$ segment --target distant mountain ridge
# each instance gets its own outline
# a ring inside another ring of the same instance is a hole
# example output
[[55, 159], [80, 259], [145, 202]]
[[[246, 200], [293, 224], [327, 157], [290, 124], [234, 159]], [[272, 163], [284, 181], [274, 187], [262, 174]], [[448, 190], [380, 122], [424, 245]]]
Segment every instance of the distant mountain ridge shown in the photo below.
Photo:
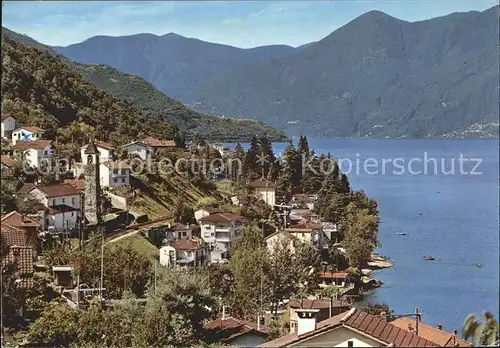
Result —
[[498, 137], [498, 5], [484, 12], [454, 13], [447, 16], [411, 23], [397, 19], [378, 11], [372, 11], [364, 14], [318, 42], [310, 45], [291, 55], [251, 65], [214, 78], [198, 86], [184, 101], [202, 111], [238, 115], [251, 115], [294, 134], [303, 133], [326, 137], [456, 138], [475, 137]]
[[51, 47], [56, 51], [70, 59], [85, 64], [100, 64], [107, 65], [126, 73], [140, 76], [148, 81], [161, 91], [174, 98], [178, 98], [187, 94], [200, 83], [205, 80], [222, 73], [247, 64], [293, 53], [295, 48], [284, 45], [266, 46], [249, 49], [242, 49], [226, 45], [211, 43], [192, 38], [187, 38], [177, 34], [170, 33], [162, 36], [151, 34], [140, 34], [116, 37], [106, 36], [97, 36], [89, 38], [81, 43], [63, 47]]
[[188, 138], [200, 133], [206, 140], [223, 141], [249, 141], [254, 134], [266, 134], [273, 140], [286, 140], [286, 136], [283, 132], [268, 126], [263, 123], [250, 120], [244, 120], [227, 117], [209, 116], [190, 109], [180, 102], [171, 98], [154, 88], [150, 83], [139, 77], [122, 73], [112, 68], [102, 65], [91, 65], [78, 63], [71, 61], [48, 46], [42, 44], [28, 36], [17, 33], [2, 27], [2, 34], [14, 41], [46, 52], [65, 62], [73, 71], [81, 75], [84, 79], [118, 99], [128, 102], [140, 110], [146, 115], [177, 126]]
[[[358, 17], [321, 40], [295, 48], [284, 46], [271, 46], [247, 50], [185, 38], [174, 34], [159, 36], [144, 34], [116, 38], [98, 37], [67, 47], [54, 47], [55, 50], [76, 61], [106, 64], [123, 72], [137, 74], [168, 94], [178, 98], [197, 110], [210, 114], [223, 114], [256, 119], [284, 129], [290, 133], [328, 137], [427, 138], [498, 137], [498, 5], [482, 12], [453, 13], [449, 15], [412, 23], [397, 19], [379, 11], [371, 11]], [[169, 63], [158, 65], [158, 60]]]

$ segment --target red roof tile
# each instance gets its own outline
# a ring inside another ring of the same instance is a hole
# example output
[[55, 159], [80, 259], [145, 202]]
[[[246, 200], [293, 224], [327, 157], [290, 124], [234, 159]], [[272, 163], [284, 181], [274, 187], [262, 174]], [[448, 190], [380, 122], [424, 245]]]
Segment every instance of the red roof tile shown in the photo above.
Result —
[[2, 225], [3, 224], [7, 224], [14, 227], [18, 228], [33, 227], [38, 227], [39, 223], [34, 220], [29, 218], [25, 216], [23, 222], [22, 215], [16, 211], [12, 211], [4, 216], [1, 220]]
[[[451, 333], [447, 332], [423, 323], [419, 322], [419, 336], [423, 338], [436, 343], [442, 346], [454, 346], [455, 342], [458, 342], [461, 347], [472, 347], [472, 344], [460, 338], [455, 336]], [[415, 330], [415, 320], [407, 317], [403, 317], [390, 322], [394, 325], [405, 331], [410, 331], [410, 326], [413, 333]]]
[[176, 145], [174, 140], [160, 140], [152, 137], [148, 137], [144, 139], [143, 138], [143, 142], [151, 146], [152, 147], [175, 147]]
[[193, 241], [185, 239], [181, 239], [173, 241], [170, 242], [170, 246], [177, 250], [196, 250], [200, 248], [199, 244]]
[[27, 240], [26, 236], [25, 231], [22, 230], [9, 225], [5, 223], [0, 224], [0, 233], [3, 239], [7, 245], [12, 246], [27, 246]]
[[333, 279], [331, 278], [338, 279], [344, 279], [348, 277], [350, 275], [346, 272], [324, 272], [319, 274], [319, 278], [328, 279]]
[[36, 188], [43, 192], [46, 196], [51, 198], [54, 197], [68, 196], [77, 195], [81, 195], [81, 191], [76, 189], [72, 185], [66, 184], [62, 183], [64, 184], [44, 185], [40, 185], [36, 186]]
[[18, 190], [18, 193], [22, 194], [26, 194], [30, 192], [32, 189], [36, 187], [33, 183], [24, 183], [20, 190]]
[[39, 139], [41, 140], [25, 141], [17, 141], [15, 145], [12, 148], [16, 150], [35, 149], [44, 149], [52, 143], [52, 140], [45, 140]]
[[259, 178], [252, 181], [248, 184], [249, 187], [254, 188], [275, 188], [275, 185], [271, 182], [268, 180], [264, 178]]
[[218, 222], [227, 222], [241, 220], [244, 218], [241, 216], [229, 213], [216, 213], [202, 218], [198, 221]]
[[9, 167], [10, 167], [15, 163], [10, 157], [5, 155], [1, 155], [1, 163], [6, 166]]
[[204, 328], [211, 331], [213, 335], [214, 334], [220, 338], [223, 342], [227, 342], [237, 337], [250, 332], [253, 332], [264, 335], [267, 335], [267, 329], [261, 325], [260, 330], [257, 330], [257, 325], [248, 321], [230, 317], [224, 320], [218, 319], [211, 321], [204, 325]]
[[85, 189], [85, 180], [81, 179], [66, 179], [62, 182], [65, 184], [68, 184], [75, 188], [76, 189], [83, 192]]
[[16, 272], [19, 280], [18, 286], [22, 288], [27, 288], [33, 286], [33, 280], [31, 277], [34, 269], [33, 265], [34, 257], [33, 247], [12, 247], [11, 245], [8, 255], [2, 259], [2, 265], [12, 262], [16, 268]]

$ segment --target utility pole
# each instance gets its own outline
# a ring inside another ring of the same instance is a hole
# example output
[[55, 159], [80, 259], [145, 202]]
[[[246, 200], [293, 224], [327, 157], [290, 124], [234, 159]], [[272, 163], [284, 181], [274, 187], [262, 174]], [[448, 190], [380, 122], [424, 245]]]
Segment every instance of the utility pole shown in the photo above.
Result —
[[103, 293], [102, 295], [103, 289], [103, 282], [104, 264], [103, 260], [104, 252], [104, 231], [101, 229], [100, 228], [102, 237], [101, 240], [101, 266], [100, 285], [100, 299], [101, 303], [103, 299]]

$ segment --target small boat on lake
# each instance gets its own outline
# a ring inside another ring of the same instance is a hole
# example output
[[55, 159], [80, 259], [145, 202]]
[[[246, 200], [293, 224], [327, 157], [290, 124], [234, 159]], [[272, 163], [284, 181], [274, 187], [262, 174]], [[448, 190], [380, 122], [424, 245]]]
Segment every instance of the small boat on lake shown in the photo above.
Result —
[[396, 235], [407, 236], [408, 234], [404, 232], [397, 232]]
[[424, 256], [423, 259], [427, 261], [432, 261], [436, 260], [434, 257], [430, 256]]

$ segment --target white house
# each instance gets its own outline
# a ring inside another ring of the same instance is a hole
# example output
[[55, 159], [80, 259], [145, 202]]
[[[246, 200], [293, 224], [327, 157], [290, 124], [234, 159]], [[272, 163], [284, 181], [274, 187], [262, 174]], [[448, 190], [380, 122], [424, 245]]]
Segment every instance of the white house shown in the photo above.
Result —
[[264, 202], [271, 206], [275, 206], [275, 185], [271, 182], [264, 178], [259, 178], [252, 181], [248, 184], [249, 187], [259, 194]]
[[166, 237], [165, 239], [169, 241], [173, 240], [184, 239], [191, 239], [192, 237], [193, 228], [184, 224], [180, 223], [175, 223], [174, 225], [169, 228], [166, 232]]
[[30, 166], [39, 167], [43, 164], [44, 165], [50, 165], [50, 160], [52, 156], [52, 140], [34, 140], [32, 141], [19, 141], [13, 146], [14, 154], [23, 155], [25, 160]]
[[4, 114], [2, 114], [1, 119], [1, 137], [7, 139], [11, 139], [11, 132], [16, 128], [17, 120], [12, 116]]
[[316, 318], [320, 310], [316, 309], [299, 308], [295, 310], [297, 317], [297, 323], [294, 327], [294, 331], [289, 334], [263, 344], [258, 347], [403, 347], [444, 346], [416, 334], [415, 330], [410, 331], [401, 329], [383, 317], [370, 314], [359, 309], [353, 308], [348, 311], [332, 316], [325, 320], [318, 322]]
[[[94, 142], [99, 152], [99, 162], [101, 163], [109, 161], [113, 161], [115, 158], [115, 149], [111, 144], [101, 141], [95, 140]], [[81, 156], [82, 164], [85, 165], [87, 164], [87, 156], [85, 155], [85, 151], [88, 145], [88, 144], [81, 147]]]
[[228, 213], [216, 213], [211, 215], [203, 217], [199, 221], [201, 229], [201, 236], [204, 242], [208, 244], [210, 252], [209, 260], [212, 262], [220, 262], [228, 258], [234, 242], [240, 235], [241, 230], [244, 228], [243, 217], [241, 216]]
[[123, 151], [125, 152], [130, 159], [137, 157], [141, 158], [143, 160], [148, 160], [152, 158], [153, 154], [153, 150], [151, 146], [141, 141], [135, 141], [128, 144], [122, 146]]
[[106, 162], [100, 163], [100, 170], [99, 168], [100, 176], [100, 181], [101, 187], [107, 187], [130, 186], [130, 177], [131, 167], [126, 163], [122, 161], [111, 162], [110, 160]]
[[212, 214], [221, 212], [221, 210], [217, 208], [209, 207], [202, 207], [194, 212], [194, 215], [197, 222], [202, 218], [208, 216]]
[[160, 249], [160, 264], [164, 266], [172, 266], [176, 265], [181, 266], [199, 266], [205, 264], [205, 252], [203, 247], [198, 242], [187, 239], [180, 239], [178, 240], [170, 241], [168, 245], [164, 246]]
[[302, 223], [300, 224], [290, 226], [284, 230], [294, 237], [299, 241], [312, 246], [320, 250], [323, 248], [324, 242], [324, 236], [323, 227], [321, 224], [313, 223]]
[[16, 129], [12, 131], [12, 144], [14, 145], [19, 141], [34, 141], [42, 139], [43, 134], [44, 130], [38, 127], [30, 126], [28, 127], [21, 127]]
[[45, 209], [44, 224], [45, 229], [66, 230], [77, 228], [78, 224], [82, 217], [82, 212], [83, 196], [82, 192], [71, 185], [67, 184], [57, 184], [53, 185], [38, 185], [33, 187], [28, 193], [49, 209]]

